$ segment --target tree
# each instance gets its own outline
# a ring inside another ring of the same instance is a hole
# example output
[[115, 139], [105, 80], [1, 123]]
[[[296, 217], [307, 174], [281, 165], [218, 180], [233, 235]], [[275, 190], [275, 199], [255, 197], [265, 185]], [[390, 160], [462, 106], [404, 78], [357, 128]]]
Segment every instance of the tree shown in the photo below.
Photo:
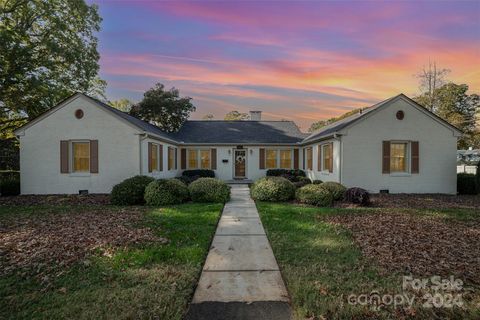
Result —
[[212, 120], [214, 119], [214, 115], [212, 114], [207, 114], [203, 116], [202, 119], [205, 120]]
[[101, 19], [96, 4], [88, 5], [82, 0], [51, 1], [47, 0], [1, 0], [0, 5], [0, 125], [14, 121], [18, 121], [18, 117], [33, 118], [75, 92], [80, 91], [102, 98], [105, 82], [98, 78], [99, 64], [99, 54], [97, 50], [97, 39], [95, 32], [99, 32]]
[[436, 62], [429, 61], [428, 68], [424, 67], [421, 72], [416, 75], [419, 80], [419, 87], [421, 94], [421, 100], [417, 102], [426, 107], [429, 111], [435, 112], [436, 106], [437, 108], [438, 98], [436, 94], [438, 88], [442, 87], [446, 82], [446, 77], [450, 71], [449, 69], [437, 68]]
[[166, 132], [173, 132], [178, 130], [185, 121], [189, 118], [190, 114], [196, 110], [195, 106], [192, 103], [190, 97], [186, 97], [180, 98], [178, 89], [172, 88], [166, 91], [163, 84], [157, 83], [154, 87], [145, 92], [143, 99], [139, 104], [132, 107], [130, 111], [131, 115], [136, 116], [142, 119], [153, 123]]
[[110, 102], [110, 105], [115, 108], [121, 111], [125, 112], [129, 112], [131, 109], [133, 105], [133, 103], [129, 100], [125, 98], [124, 98]]
[[[454, 83], [448, 83], [435, 90], [434, 94], [436, 98], [434, 113], [458, 128], [463, 131], [464, 135], [458, 142], [458, 148], [464, 149], [465, 148], [478, 146], [478, 129], [476, 126], [476, 113], [480, 107], [480, 98], [478, 94], [466, 94], [469, 88], [468, 85], [464, 84], [459, 85]], [[425, 94], [416, 98], [415, 100], [420, 102], [428, 98], [424, 96], [430, 94], [425, 92]]]
[[249, 115], [246, 113], [241, 113], [236, 110], [228, 112], [225, 116], [224, 119], [225, 120], [247, 120], [249, 119]]
[[326, 120], [322, 120], [312, 123], [312, 124], [308, 130], [308, 132], [313, 132], [322, 128], [323, 127], [350, 116], [356, 114], [365, 109], [366, 108], [358, 108], [347, 112], [343, 114], [338, 117], [333, 117]]

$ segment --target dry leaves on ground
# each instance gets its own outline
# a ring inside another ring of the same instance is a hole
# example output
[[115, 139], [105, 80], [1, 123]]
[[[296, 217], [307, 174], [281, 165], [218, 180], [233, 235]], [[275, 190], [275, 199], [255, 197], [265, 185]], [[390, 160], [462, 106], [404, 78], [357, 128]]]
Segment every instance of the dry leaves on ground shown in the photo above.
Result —
[[374, 207], [395, 208], [453, 208], [476, 209], [480, 209], [480, 195], [457, 195], [435, 194], [372, 194], [371, 199]]
[[132, 208], [116, 209], [104, 208], [84, 209], [77, 207], [74, 212], [64, 213], [49, 213], [44, 211], [28, 216], [12, 216], [0, 219], [0, 274], [8, 274], [15, 271], [27, 272], [39, 275], [49, 273], [82, 260], [96, 249], [108, 249], [121, 247], [132, 244], [156, 241], [166, 242], [166, 239], [155, 236], [151, 229], [140, 226], [144, 212], [142, 208]]
[[91, 194], [89, 195], [31, 195], [9, 196], [0, 197], [0, 205], [13, 206], [22, 205], [20, 206], [43, 205], [105, 205], [110, 203], [110, 195], [106, 194]]
[[480, 284], [480, 224], [478, 220], [466, 222], [451, 221], [447, 222], [437, 217], [429, 217], [413, 215], [406, 212], [392, 212], [388, 211], [381, 213], [357, 214], [328, 217], [328, 221], [342, 225], [351, 231], [355, 242], [361, 249], [364, 255], [377, 262], [379, 266], [385, 270], [406, 273], [411, 273], [422, 276], [438, 275], [445, 277], [453, 275], [469, 282]]

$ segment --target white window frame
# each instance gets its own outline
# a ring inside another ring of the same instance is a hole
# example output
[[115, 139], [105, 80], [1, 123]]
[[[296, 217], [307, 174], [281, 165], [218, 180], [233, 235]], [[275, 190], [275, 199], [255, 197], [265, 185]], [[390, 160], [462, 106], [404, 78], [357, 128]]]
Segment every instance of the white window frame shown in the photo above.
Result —
[[[410, 176], [411, 174], [411, 141], [403, 140], [390, 140], [390, 175], [393, 176]], [[406, 146], [406, 154], [405, 158], [406, 162], [406, 170], [404, 171], [392, 171], [392, 145], [394, 144], [405, 144]]]
[[[90, 150], [90, 140], [82, 139], [77, 139], [75, 140], [70, 140], [69, 143], [69, 165], [71, 169], [70, 171], [70, 175], [73, 176], [89, 176], [91, 175], [90, 158], [91, 157]], [[74, 144], [76, 143], [87, 143], [88, 145], [89, 159], [89, 170], [87, 171], [74, 171]]]

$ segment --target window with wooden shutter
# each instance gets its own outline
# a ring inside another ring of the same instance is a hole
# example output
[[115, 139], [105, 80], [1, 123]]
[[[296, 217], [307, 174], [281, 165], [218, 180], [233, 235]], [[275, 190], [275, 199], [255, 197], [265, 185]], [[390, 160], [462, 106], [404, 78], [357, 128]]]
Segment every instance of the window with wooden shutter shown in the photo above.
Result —
[[266, 169], [276, 169], [277, 167], [277, 150], [275, 149], [266, 149], [265, 153], [266, 155], [265, 159], [266, 159], [265, 163]]
[[317, 169], [320, 173], [322, 170], [322, 149], [321, 145], [318, 145], [317, 152], [318, 150], [317, 157]]
[[313, 170], [313, 149], [314, 148], [310, 147], [306, 149], [306, 169], [309, 170]]
[[181, 150], [181, 170], [185, 170], [186, 169], [187, 159], [187, 150], [183, 148]]
[[171, 147], [168, 147], [168, 170], [174, 170], [175, 168], [175, 148]]
[[217, 168], [217, 150], [214, 148], [212, 148], [211, 151], [211, 170], [216, 170]]
[[322, 151], [322, 162], [321, 160], [322, 166], [322, 170], [320, 171], [326, 171], [330, 173], [334, 172], [333, 171], [333, 143], [323, 144], [321, 149]]
[[419, 172], [419, 142], [417, 141], [412, 141], [411, 144], [411, 173], [414, 174], [418, 174]]
[[293, 164], [293, 168], [295, 169], [299, 169], [299, 150], [300, 149], [296, 148], [294, 150], [293, 159], [294, 157]]
[[259, 151], [259, 169], [265, 169], [265, 150], [264, 148], [260, 148]]
[[76, 172], [81, 173], [90, 172], [90, 142], [85, 142], [72, 142], [72, 172]]
[[69, 141], [65, 140], [61, 141], [60, 142], [60, 172], [63, 173], [69, 173]]
[[90, 173], [97, 173], [99, 172], [99, 168], [98, 161], [99, 163], [98, 154], [98, 140], [90, 140]]
[[283, 169], [291, 169], [292, 167], [292, 151], [289, 149], [285, 149], [287, 150], [280, 150], [279, 154], [280, 156], [280, 168]]
[[387, 174], [390, 173], [390, 141], [383, 141], [382, 146], [382, 172], [383, 174]]

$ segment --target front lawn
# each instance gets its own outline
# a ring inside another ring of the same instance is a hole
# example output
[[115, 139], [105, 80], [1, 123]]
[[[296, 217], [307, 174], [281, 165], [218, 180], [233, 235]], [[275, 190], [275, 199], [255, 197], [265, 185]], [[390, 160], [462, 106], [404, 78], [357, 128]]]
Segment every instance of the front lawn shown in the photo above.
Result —
[[[316, 208], [287, 204], [256, 202], [260, 215], [292, 300], [295, 317], [299, 319], [360, 319], [381, 318], [385, 319], [424, 318], [480, 318], [480, 285], [478, 275], [479, 248], [478, 237], [480, 233], [480, 218], [477, 210], [405, 209], [363, 209]], [[424, 297], [429, 291], [415, 291], [410, 288], [402, 289], [403, 275], [424, 278], [437, 274], [443, 278], [453, 275], [466, 283], [462, 292], [465, 308], [427, 308], [422, 306]], [[373, 305], [349, 304], [351, 294], [357, 297], [363, 293], [366, 297], [402, 294], [415, 299], [412, 307], [405, 306], [380, 305], [380, 310], [374, 310]]]
[[181, 319], [191, 299], [213, 236], [222, 206], [221, 204], [186, 204], [161, 208], [99, 206], [0, 206], [0, 319], [128, 319], [139, 318]]

